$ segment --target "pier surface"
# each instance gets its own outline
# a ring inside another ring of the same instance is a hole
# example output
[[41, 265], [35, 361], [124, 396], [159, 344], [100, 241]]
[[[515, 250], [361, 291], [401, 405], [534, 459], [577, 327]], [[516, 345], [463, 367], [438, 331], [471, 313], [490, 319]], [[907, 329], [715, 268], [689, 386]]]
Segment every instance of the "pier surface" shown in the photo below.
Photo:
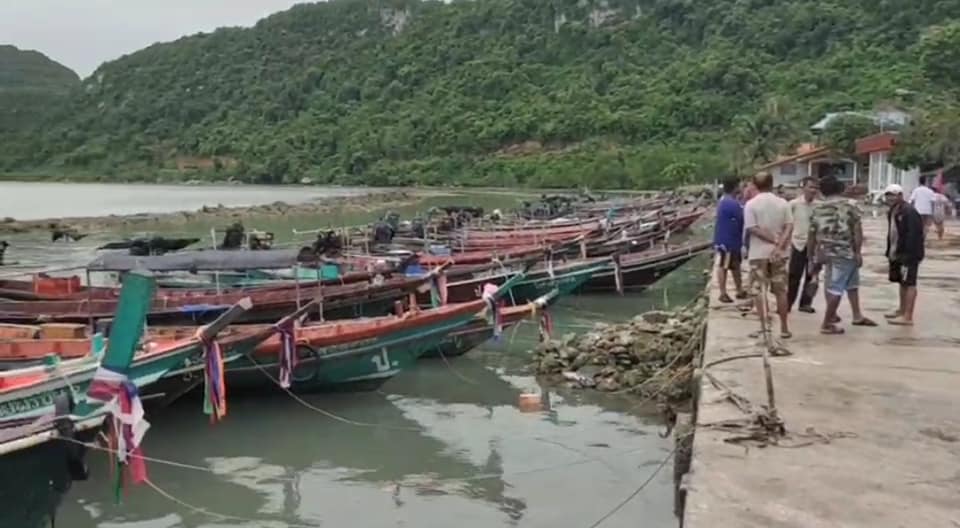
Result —
[[[684, 528], [960, 527], [960, 243], [958, 222], [947, 223], [948, 242], [928, 241], [927, 259], [920, 265], [919, 294], [915, 327], [909, 328], [889, 326], [882, 316], [897, 307], [897, 286], [888, 282], [884, 250], [886, 226], [882, 218], [865, 219], [865, 262], [861, 272], [861, 298], [865, 313], [881, 325], [875, 328], [850, 327], [850, 307], [844, 299], [840, 311], [846, 335], [825, 337], [818, 332], [823, 308], [822, 283], [814, 314], [791, 313], [793, 339], [785, 341], [793, 356], [771, 359], [777, 407], [789, 434], [781, 446], [760, 447], [754, 442], [729, 443], [729, 439], [749, 433], [718, 430], [715, 424], [745, 417], [704, 375], [702, 380], [690, 473], [684, 478], [687, 491]], [[760, 327], [756, 317], [742, 318], [735, 308], [717, 303], [713, 292], [704, 355], [704, 366], [726, 357], [761, 351], [747, 335]], [[707, 369], [725, 385], [758, 407], [767, 401], [761, 360], [754, 358], [726, 362]]]

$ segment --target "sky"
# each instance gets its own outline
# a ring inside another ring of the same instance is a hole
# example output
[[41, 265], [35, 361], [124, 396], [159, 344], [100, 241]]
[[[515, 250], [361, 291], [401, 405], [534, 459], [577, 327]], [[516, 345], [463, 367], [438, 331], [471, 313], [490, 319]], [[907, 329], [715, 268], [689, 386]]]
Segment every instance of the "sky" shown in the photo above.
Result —
[[100, 64], [156, 43], [174, 40], [182, 36], [209, 31], [226, 26], [249, 26], [269, 14], [286, 9], [305, 0], [0, 0], [0, 44], [11, 44], [20, 48], [36, 50], [76, 71], [82, 78], [90, 75]]

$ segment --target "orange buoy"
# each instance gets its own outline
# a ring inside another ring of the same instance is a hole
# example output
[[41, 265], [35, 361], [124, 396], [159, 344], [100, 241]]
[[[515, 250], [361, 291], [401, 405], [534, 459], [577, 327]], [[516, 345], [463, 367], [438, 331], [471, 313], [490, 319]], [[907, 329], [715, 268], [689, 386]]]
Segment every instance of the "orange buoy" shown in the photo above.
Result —
[[536, 393], [522, 393], [519, 397], [518, 405], [521, 412], [538, 412], [543, 410], [541, 395]]

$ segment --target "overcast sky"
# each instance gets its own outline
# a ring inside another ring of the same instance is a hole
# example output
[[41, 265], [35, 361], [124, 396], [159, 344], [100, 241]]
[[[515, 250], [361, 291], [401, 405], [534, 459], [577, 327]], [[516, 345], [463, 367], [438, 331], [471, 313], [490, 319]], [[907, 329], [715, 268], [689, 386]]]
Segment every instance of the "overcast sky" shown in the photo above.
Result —
[[304, 0], [0, 0], [0, 44], [12, 44], [23, 49], [34, 49], [71, 68], [83, 77], [88, 76], [102, 63], [158, 42], [171, 41], [182, 36], [226, 26], [248, 26], [267, 15], [306, 1]]

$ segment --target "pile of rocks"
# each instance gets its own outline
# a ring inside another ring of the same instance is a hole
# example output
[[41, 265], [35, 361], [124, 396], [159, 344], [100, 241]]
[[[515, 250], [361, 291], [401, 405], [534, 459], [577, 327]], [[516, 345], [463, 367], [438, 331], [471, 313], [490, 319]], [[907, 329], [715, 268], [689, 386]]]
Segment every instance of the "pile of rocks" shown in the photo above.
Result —
[[567, 334], [558, 340], [550, 340], [540, 345], [535, 352], [537, 374], [565, 379], [574, 387], [593, 388], [606, 392], [625, 391], [664, 401], [684, 400], [690, 398], [693, 359], [701, 350], [707, 306], [706, 298], [700, 298], [677, 312], [653, 311], [642, 314], [623, 324], [597, 324], [593, 330], [582, 335]]

